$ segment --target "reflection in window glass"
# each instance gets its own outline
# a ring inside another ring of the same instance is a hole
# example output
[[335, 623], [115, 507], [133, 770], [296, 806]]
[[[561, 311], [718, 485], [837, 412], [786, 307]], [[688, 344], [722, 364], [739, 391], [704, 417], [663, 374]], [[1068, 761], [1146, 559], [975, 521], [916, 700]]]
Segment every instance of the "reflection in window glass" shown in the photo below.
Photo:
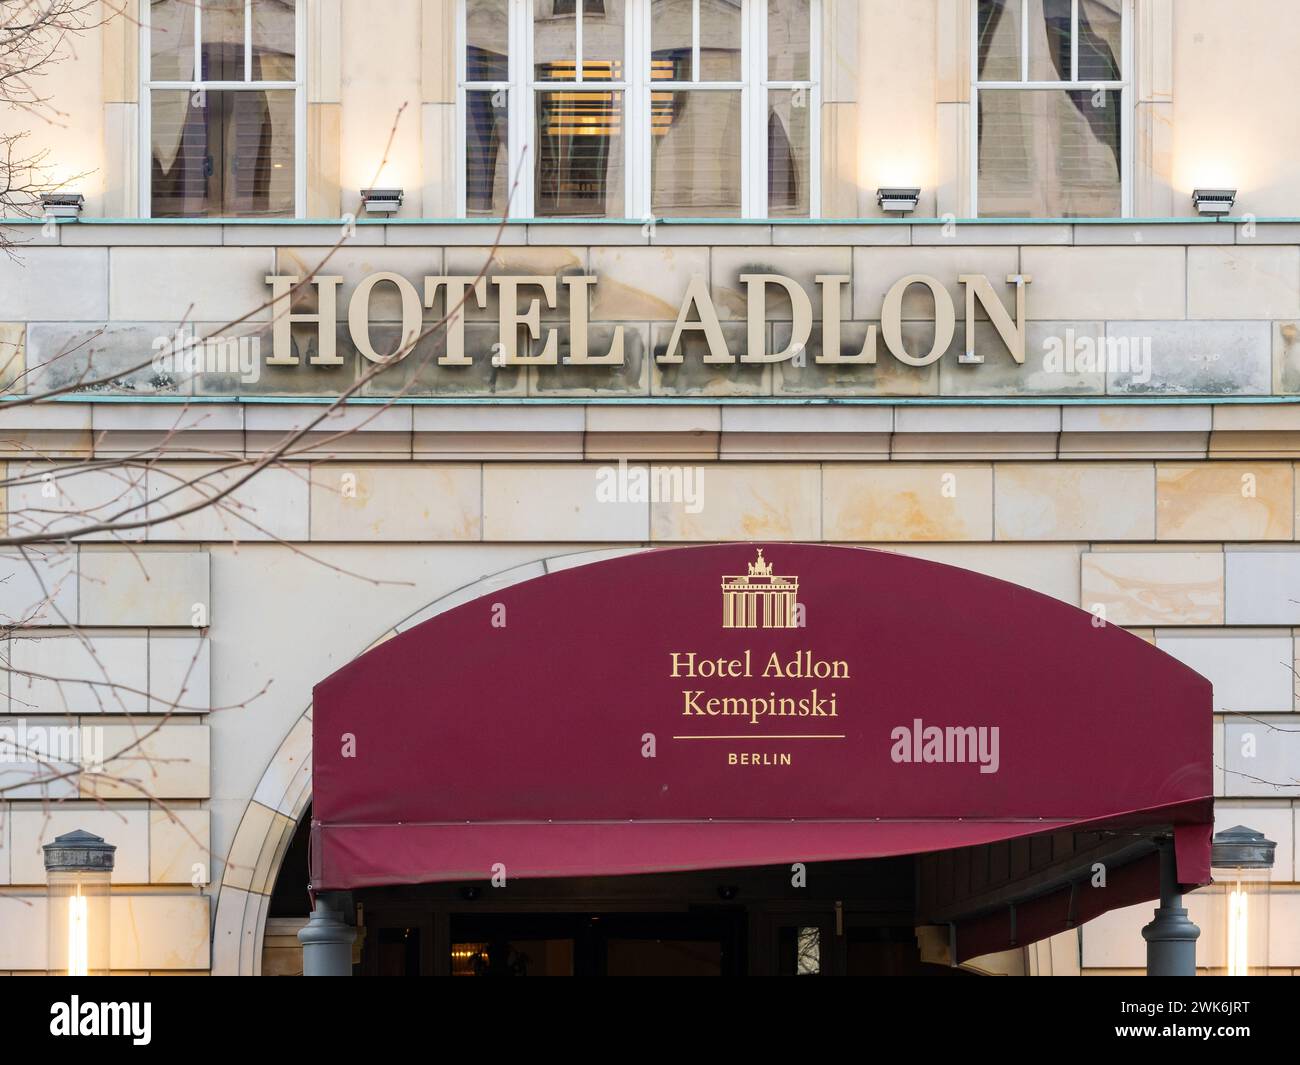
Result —
[[988, 217], [1113, 217], [1121, 213], [1121, 97], [1118, 89], [1096, 93], [1086, 90], [984, 90], [979, 93], [979, 157], [978, 191], [980, 215]]
[[1113, 81], [1121, 79], [1122, 31], [1122, 0], [1079, 0], [1078, 55], [1078, 76], [1081, 81]]
[[1071, 40], [1072, 0], [1028, 0], [1029, 46], [1029, 81], [1072, 81], [1072, 49]]
[[295, 81], [296, 24], [294, 0], [252, 0], [250, 11], [251, 19], [252, 65], [251, 76], [254, 81]]
[[[583, 62], [583, 78], [593, 80], [622, 80], [625, 20], [625, 0], [586, 0], [580, 21], [575, 4], [556, 0], [534, 0], [533, 42], [535, 77], [538, 81], [576, 81], [578, 61]], [[579, 22], [581, 22], [582, 56], [577, 55]]]
[[796, 975], [821, 975], [821, 931], [820, 927], [799, 927], [797, 938]]
[[151, 77], [155, 81], [192, 81], [194, 77], [195, 44], [194, 35], [194, 4], [189, 0], [153, 0], [150, 9]]
[[653, 0], [651, 12], [651, 80], [692, 81], [694, 76], [692, 63], [693, 49], [692, 27], [693, 23], [693, 0]]
[[741, 0], [699, 0], [700, 50], [699, 81], [738, 81], [742, 78], [741, 47]]
[[294, 209], [294, 90], [257, 91], [209, 90], [200, 95], [181, 90], [153, 90], [151, 96], [152, 212], [155, 217], [291, 216]]
[[507, 0], [466, 0], [466, 79], [471, 82], [504, 81], [509, 78], [508, 53], [508, 15]]
[[467, 91], [466, 96], [465, 134], [466, 138], [466, 211], [471, 216], [503, 217], [506, 212], [509, 194], [508, 151], [507, 90]]
[[652, 212], [658, 217], [739, 217], [741, 206], [741, 92], [696, 90], [653, 93], [652, 112]]
[[536, 137], [535, 212], [540, 217], [621, 217], [624, 209], [624, 184], [621, 92], [601, 92], [554, 91], [536, 93]]
[[202, 79], [210, 81], [245, 81], [245, 0], [204, 0], [201, 10], [202, 64]]
[[806, 81], [810, 76], [810, 32], [811, 24], [809, 0], [769, 0], [767, 35], [768, 57], [768, 80], [773, 81]]
[[536, 79], [541, 80], [571, 81], [576, 79], [577, 50], [577, 17], [573, 5], [564, 5], [552, 0], [534, 0], [533, 31], [533, 49]]
[[[192, 81], [196, 74], [202, 79], [197, 87], [184, 90], [150, 88], [147, 104], [151, 126], [150, 210], [157, 217], [292, 216], [295, 206], [296, 89], [213, 88], [212, 82], [296, 82], [296, 1], [290, 0], [156, 0], [150, 4], [151, 82]], [[196, 52], [194, 29], [197, 15], [201, 38]]]
[[1021, 0], [980, 0], [978, 11], [977, 46], [977, 78], [983, 81], [1022, 81], [1021, 60], [1021, 21], [1022, 7]]
[[625, 0], [587, 0], [583, 16], [583, 80], [622, 80], [624, 76], [623, 60], [625, 43]]
[[807, 89], [784, 90], [771, 89], [768, 93], [768, 200], [769, 214], [774, 217], [804, 217], [810, 213], [810, 107]]

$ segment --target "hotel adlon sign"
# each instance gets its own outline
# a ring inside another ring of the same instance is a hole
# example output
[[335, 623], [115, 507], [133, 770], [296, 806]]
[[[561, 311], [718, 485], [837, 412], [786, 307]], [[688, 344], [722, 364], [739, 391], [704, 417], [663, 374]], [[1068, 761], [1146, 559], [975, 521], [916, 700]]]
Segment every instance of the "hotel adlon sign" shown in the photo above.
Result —
[[[395, 351], [377, 349], [371, 332], [371, 303], [377, 289], [395, 290], [401, 305], [401, 343], [395, 350], [401, 356], [430, 328], [423, 315], [437, 304], [452, 311], [446, 322], [446, 349], [435, 361], [442, 366], [470, 366], [483, 357], [500, 366], [622, 366], [625, 359], [624, 325], [615, 326], [609, 349], [593, 352], [589, 332], [589, 302], [600, 281], [596, 275], [425, 276], [420, 287], [402, 274], [384, 271], [364, 276], [349, 297], [346, 320], [352, 342], [362, 356], [374, 363], [389, 361]], [[742, 273], [748, 328], [743, 352], [729, 346], [710, 290], [703, 276], [690, 277], [666, 348], [656, 359], [661, 364], [683, 363], [684, 337], [697, 334], [705, 340], [704, 364], [768, 364], [810, 358], [817, 364], [875, 365], [880, 339], [892, 357], [909, 366], [924, 367], [938, 360], [950, 346], [956, 332], [957, 308], [947, 287], [936, 277], [918, 273], [900, 277], [885, 294], [879, 324], [869, 324], [862, 348], [856, 353], [841, 350], [841, 333], [849, 275], [817, 274], [813, 282], [820, 299], [821, 350], [808, 351], [814, 323], [814, 294], [791, 277], [767, 273]], [[301, 276], [284, 274], [267, 276], [274, 303], [273, 351], [266, 365], [297, 366], [301, 360], [292, 347], [293, 324], [315, 324], [318, 342], [306, 363], [315, 366], [342, 366], [335, 330], [343, 277], [331, 275]], [[1014, 313], [1007, 309], [992, 278], [979, 274], [959, 274], [968, 346], [980, 308], [1017, 364], [1024, 364], [1026, 340], [1026, 291], [1032, 279], [1024, 274], [1007, 275], [1004, 282], [1014, 292]], [[935, 332], [929, 351], [909, 351], [903, 341], [903, 299], [913, 285], [928, 290], [933, 301]], [[490, 289], [495, 289], [499, 307], [499, 339], [488, 352], [467, 350], [464, 309], [473, 304], [486, 309]], [[790, 302], [791, 336], [783, 349], [770, 351], [765, 339], [769, 298], [778, 291]], [[562, 287], [567, 290], [569, 351], [561, 360], [559, 328], [543, 320], [543, 308], [558, 308]], [[315, 311], [283, 310], [303, 290], [315, 295]], [[965, 361], [982, 362], [984, 357], [970, 346]], [[528, 337], [528, 350], [521, 350], [521, 337]]]

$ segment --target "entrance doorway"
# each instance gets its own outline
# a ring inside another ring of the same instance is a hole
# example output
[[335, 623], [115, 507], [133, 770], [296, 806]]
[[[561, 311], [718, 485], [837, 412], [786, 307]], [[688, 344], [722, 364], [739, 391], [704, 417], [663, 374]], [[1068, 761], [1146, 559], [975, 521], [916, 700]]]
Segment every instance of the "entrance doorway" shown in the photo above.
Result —
[[588, 879], [520, 880], [498, 889], [482, 884], [433, 884], [367, 889], [353, 893], [362, 941], [357, 975], [543, 976], [950, 975], [960, 971], [923, 963], [914, 927], [911, 858], [808, 865], [807, 886], [793, 887], [786, 867]]

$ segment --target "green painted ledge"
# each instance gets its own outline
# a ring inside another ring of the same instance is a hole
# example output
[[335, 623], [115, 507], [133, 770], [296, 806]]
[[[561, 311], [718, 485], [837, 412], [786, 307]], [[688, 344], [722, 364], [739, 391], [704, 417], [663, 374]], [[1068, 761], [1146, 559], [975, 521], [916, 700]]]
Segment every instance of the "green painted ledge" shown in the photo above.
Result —
[[[970, 226], [1046, 225], [1111, 226], [1178, 225], [1300, 224], [1300, 216], [1259, 218], [1246, 215], [1209, 218], [1200, 216], [1144, 218], [949, 218], [945, 217], [855, 218], [652, 218], [513, 218], [506, 221], [507, 226], [585, 225], [598, 226], [624, 225], [713, 226], [940, 226], [950, 224]], [[343, 225], [343, 218], [83, 218], [52, 219], [56, 225], [167, 225], [206, 226], [211, 225], [268, 226]], [[485, 218], [376, 218], [358, 217], [355, 225], [376, 226], [438, 225], [500, 227], [502, 220]], [[0, 226], [45, 225], [47, 220], [40, 218], [0, 219]]]
[[[856, 396], [762, 397], [627, 396], [480, 397], [355, 397], [344, 402], [348, 405], [373, 406], [527, 406], [594, 405], [747, 406], [868, 406], [969, 407], [1078, 406], [1210, 406], [1233, 405], [1300, 405], [1300, 396], [1128, 396], [920, 397]], [[327, 405], [337, 401], [329, 396], [186, 396], [77, 394], [52, 397], [39, 403], [143, 404], [186, 405], [220, 404]], [[24, 396], [0, 397], [0, 411]]]

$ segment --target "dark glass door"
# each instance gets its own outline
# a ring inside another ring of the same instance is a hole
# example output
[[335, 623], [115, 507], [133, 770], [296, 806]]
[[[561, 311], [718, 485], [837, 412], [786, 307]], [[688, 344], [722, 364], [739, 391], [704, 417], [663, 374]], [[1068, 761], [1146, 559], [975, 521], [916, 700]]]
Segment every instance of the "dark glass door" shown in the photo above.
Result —
[[606, 975], [665, 976], [737, 975], [744, 972], [744, 914], [728, 912], [715, 913], [491, 914], [454, 914], [451, 918], [450, 955], [452, 975], [470, 976]]

